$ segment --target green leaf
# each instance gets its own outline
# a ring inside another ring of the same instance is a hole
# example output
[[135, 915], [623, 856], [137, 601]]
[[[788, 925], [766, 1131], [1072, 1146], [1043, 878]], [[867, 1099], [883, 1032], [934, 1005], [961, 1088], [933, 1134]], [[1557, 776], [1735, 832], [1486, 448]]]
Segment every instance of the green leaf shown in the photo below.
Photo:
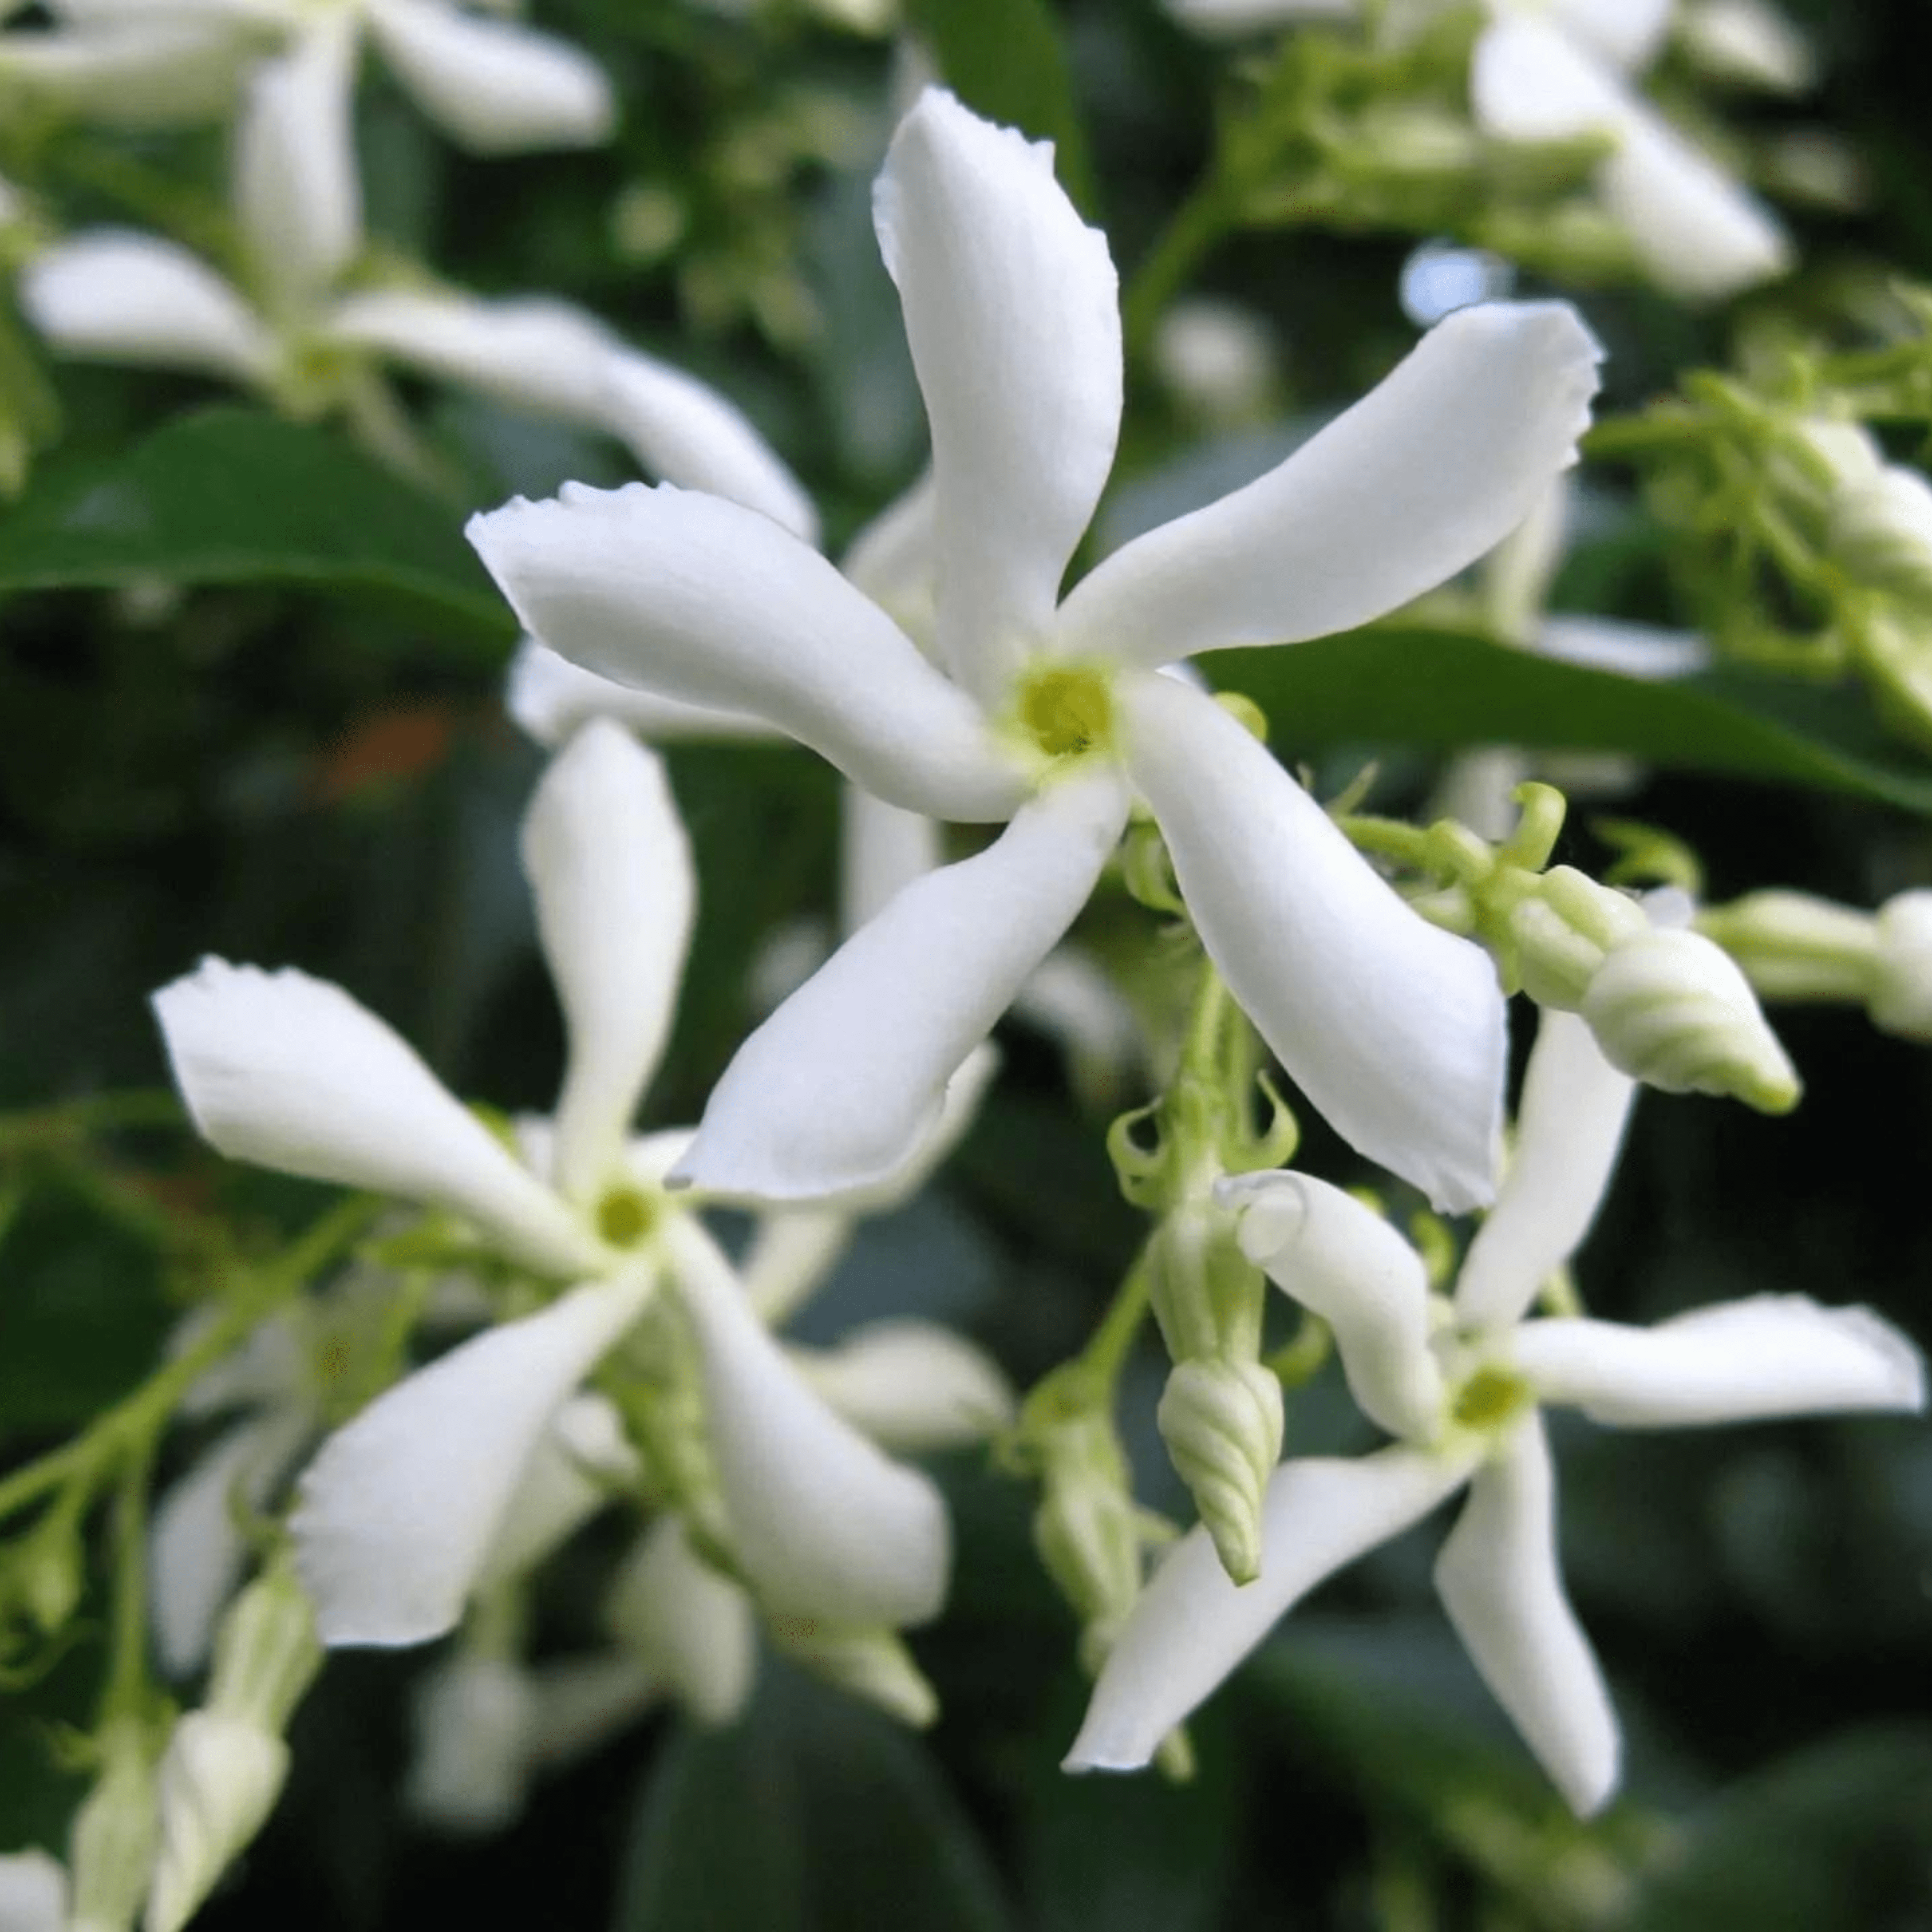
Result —
[[501, 646], [514, 636], [514, 622], [461, 536], [461, 513], [384, 471], [329, 433], [230, 406], [176, 420], [116, 458], [53, 466], [0, 522], [0, 592], [73, 587], [116, 588], [142, 584], [282, 584], [392, 599], [440, 631], [478, 645]]
[[1246, 693], [1268, 712], [1276, 746], [1293, 754], [1345, 742], [1448, 750], [1480, 743], [1616, 752], [1660, 766], [1750, 778], [1852, 795], [1932, 816], [1932, 769], [1886, 736], [1860, 693], [1723, 670], [1676, 682], [1649, 682], [1570, 665], [1454, 633], [1402, 626], [1286, 646], [1211, 653], [1203, 666], [1216, 687]]
[[1925, 1858], [1925, 1826], [1932, 1816], [1932, 1727], [1900, 1726], [1863, 1729], [1799, 1753], [1736, 1787], [1692, 1823], [1688, 1838], [1640, 1892], [1624, 1924], [1634, 1932], [1810, 1932], [1814, 1928], [1922, 1925], [1932, 1922], [1932, 1871]]
[[1094, 180], [1088, 148], [1076, 101], [1069, 62], [1058, 24], [1045, 0], [909, 0], [910, 20], [931, 45], [946, 82], [968, 106], [992, 119], [1016, 126], [1030, 136], [1054, 142], [1056, 176], [1078, 206], [1090, 215], [1095, 210]]
[[708, 1932], [1012, 1932], [1011, 1923], [982, 1846], [922, 1742], [861, 1704], [766, 1658], [754, 1705], [739, 1725], [724, 1732], [688, 1732], [675, 1738], [654, 1770], [640, 1812], [614, 1924], [618, 1932], [701, 1926]]

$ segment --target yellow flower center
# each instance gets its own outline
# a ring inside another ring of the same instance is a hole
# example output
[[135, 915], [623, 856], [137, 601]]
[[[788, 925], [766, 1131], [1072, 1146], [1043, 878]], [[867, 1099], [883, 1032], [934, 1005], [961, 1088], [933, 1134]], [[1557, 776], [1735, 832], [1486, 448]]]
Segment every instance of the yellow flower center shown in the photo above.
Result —
[[1110, 745], [1114, 729], [1114, 708], [1109, 682], [1106, 671], [1087, 666], [1063, 665], [1040, 668], [1029, 674], [1021, 685], [1018, 718], [1024, 734], [1050, 759], [1076, 758]]
[[1513, 1370], [1491, 1365], [1478, 1367], [1456, 1388], [1450, 1406], [1455, 1423], [1467, 1430], [1491, 1431], [1510, 1421], [1533, 1402], [1533, 1393], [1526, 1379]]
[[621, 1250], [633, 1249], [644, 1242], [660, 1226], [662, 1203], [656, 1194], [633, 1186], [621, 1185], [608, 1189], [598, 1201], [594, 1219], [599, 1238], [609, 1246]]

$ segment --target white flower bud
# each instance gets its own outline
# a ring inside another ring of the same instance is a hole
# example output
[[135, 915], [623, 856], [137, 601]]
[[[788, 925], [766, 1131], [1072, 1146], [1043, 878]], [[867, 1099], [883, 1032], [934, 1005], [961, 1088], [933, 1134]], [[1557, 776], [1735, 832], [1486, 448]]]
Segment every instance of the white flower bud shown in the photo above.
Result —
[[1258, 1362], [1213, 1355], [1179, 1363], [1171, 1372], [1157, 1412], [1158, 1426], [1176, 1471], [1186, 1483], [1226, 1571], [1236, 1584], [1248, 1583], [1260, 1574], [1262, 1558], [1261, 1505], [1268, 1482], [1280, 1456], [1284, 1428], [1282, 1396], [1279, 1380]]
[[749, 1697], [757, 1661], [756, 1618], [746, 1592], [696, 1554], [680, 1520], [668, 1516], [655, 1525], [617, 1574], [604, 1604], [605, 1628], [634, 1653], [696, 1719], [718, 1726], [735, 1720]]
[[1711, 940], [1688, 930], [1651, 930], [1613, 949], [1594, 978], [1579, 1009], [1607, 1059], [1631, 1077], [1671, 1092], [1698, 1091], [1733, 1096], [1766, 1112], [1782, 1113], [1796, 1104], [1800, 1090], [1797, 1076], [1738, 965]]
[[1932, 598], [1932, 486], [1922, 474], [1901, 465], [1885, 464], [1873, 477], [1842, 487], [1832, 500], [1828, 538], [1838, 559], [1861, 584], [1903, 597], [1917, 599]]
[[1814, 70], [1810, 47], [1796, 28], [1763, 0], [1697, 0], [1682, 11], [1678, 28], [1678, 39], [1692, 61], [1720, 81], [1780, 93], [1802, 92], [1812, 83]]
[[1538, 1004], [1576, 1010], [1612, 951], [1650, 930], [1643, 908], [1628, 896], [1600, 884], [1573, 867], [1552, 867], [1509, 914], [1507, 929], [1516, 951], [1523, 990]]
[[1700, 915], [1697, 928], [1731, 955], [1761, 997], [1774, 999], [1840, 999], [1862, 1002], [1868, 997], [1876, 949], [1875, 922], [1870, 916], [1802, 892], [1774, 890], [1756, 892]]
[[936, 1694], [901, 1640], [891, 1629], [824, 1624], [802, 1620], [776, 1619], [771, 1624], [772, 1636], [781, 1648], [814, 1674], [873, 1705], [912, 1729], [924, 1730], [936, 1719], [940, 1708]]
[[272, 1811], [287, 1774], [290, 1756], [284, 1740], [245, 1720], [206, 1710], [188, 1712], [178, 1721], [160, 1768], [158, 1792], [160, 1844], [142, 1932], [180, 1932], [242, 1851], [251, 1842]]
[[1265, 324], [1254, 312], [1237, 304], [1212, 297], [1194, 297], [1176, 302], [1164, 316], [1154, 340], [1155, 367], [1162, 381], [1183, 406], [1210, 426], [1233, 428], [1266, 416], [1275, 400], [1277, 376], [1274, 346]]
[[125, 1720], [103, 1740], [104, 1768], [76, 1815], [69, 1836], [68, 1864], [71, 1881], [70, 1932], [128, 1932], [147, 1893], [155, 1858], [158, 1833], [154, 1772], [140, 1726]]
[[418, 1686], [412, 1710], [415, 1750], [405, 1787], [404, 1802], [416, 1815], [443, 1831], [482, 1834], [511, 1822], [522, 1809], [532, 1768], [536, 1697], [527, 1672], [514, 1661], [497, 1658], [459, 1655], [435, 1668]]
[[1883, 1030], [1915, 1040], [1932, 1042], [1932, 890], [1917, 890], [1896, 895], [1880, 908], [1876, 920], [1877, 954], [1868, 1004], [1872, 1023]]
[[1097, 1671], [1119, 1628], [1133, 1607], [1141, 1588], [1142, 1534], [1124, 1457], [1108, 1417], [1089, 1409], [1058, 1423], [1040, 1440], [1042, 1498], [1032, 1525], [1036, 1548], [1050, 1576], [1082, 1620], [1082, 1662], [1090, 1671]]

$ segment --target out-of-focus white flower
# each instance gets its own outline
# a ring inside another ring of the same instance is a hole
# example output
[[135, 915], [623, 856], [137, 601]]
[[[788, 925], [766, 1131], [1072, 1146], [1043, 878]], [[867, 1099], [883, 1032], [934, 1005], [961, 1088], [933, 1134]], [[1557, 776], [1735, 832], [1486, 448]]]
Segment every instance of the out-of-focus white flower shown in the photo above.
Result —
[[32, 1850], [0, 1856], [0, 1932], [66, 1932], [68, 1924], [68, 1887], [66, 1872], [58, 1861], [43, 1850]]
[[[131, 230], [87, 230], [43, 248], [21, 272], [20, 298], [28, 319], [58, 352], [82, 359], [182, 369], [256, 388], [298, 414], [356, 404], [356, 386], [383, 369], [457, 385], [502, 404], [615, 437], [651, 472], [730, 496], [811, 538], [816, 515], [793, 477], [736, 407], [706, 385], [626, 345], [584, 310], [548, 298], [479, 299], [444, 290], [344, 290], [344, 275], [362, 248], [360, 190], [351, 137], [353, 40], [348, 15], [328, 15], [296, 38], [287, 52], [259, 65], [249, 85], [234, 142], [232, 191], [243, 244], [247, 293], [178, 244]], [[404, 0], [406, 9], [464, 19], [422, 0]], [[507, 23], [469, 22], [494, 34]]]
[[1556, 1558], [1553, 1476], [1539, 1408], [1567, 1404], [1611, 1426], [1659, 1428], [1833, 1412], [1918, 1410], [1924, 1402], [1924, 1364], [1907, 1338], [1867, 1309], [1828, 1310], [1802, 1297], [1762, 1296], [1696, 1310], [1646, 1330], [1590, 1318], [1525, 1318], [1540, 1287], [1580, 1245], [1612, 1174], [1633, 1091], [1574, 1017], [1546, 1013], [1527, 1075], [1516, 1154], [1496, 1205], [1469, 1247], [1451, 1305], [1432, 1305], [1423, 1262], [1377, 1215], [1328, 1184], [1294, 1174], [1258, 1174], [1224, 1184], [1225, 1198], [1243, 1211], [1243, 1247], [1286, 1292], [1330, 1322], [1357, 1402], [1396, 1443], [1359, 1460], [1291, 1460], [1274, 1476], [1265, 1507], [1266, 1542], [1261, 1578], [1239, 1590], [1229, 1583], [1203, 1530], [1192, 1532], [1160, 1568], [1111, 1650], [1067, 1764], [1072, 1768], [1138, 1767], [1300, 1597], [1327, 1576], [1467, 1488], [1467, 1502], [1436, 1566], [1438, 1592], [1471, 1658], [1559, 1790], [1580, 1814], [1606, 1802], [1618, 1778], [1618, 1732], [1597, 1663], [1565, 1597]]
[[[522, 847], [542, 944], [565, 1013], [569, 1054], [554, 1125], [525, 1132], [521, 1157], [453, 1098], [400, 1038], [338, 988], [288, 970], [273, 975], [212, 961], [155, 997], [176, 1079], [203, 1136], [231, 1157], [441, 1208], [465, 1220], [493, 1250], [540, 1274], [578, 1284], [535, 1313], [487, 1330], [392, 1388], [331, 1438], [302, 1478], [293, 1526], [298, 1562], [328, 1643], [409, 1644], [451, 1628], [504, 1535], [538, 1451], [574, 1390], [668, 1282], [697, 1337], [710, 1445], [742, 1563], [766, 1605], [785, 1614], [897, 1627], [932, 1615], [944, 1593], [949, 1550], [944, 1504], [925, 1476], [888, 1460], [821, 1400], [788, 1362], [695, 1214], [703, 1196], [667, 1192], [664, 1176], [688, 1138], [682, 1130], [628, 1142], [626, 1130], [667, 1037], [688, 940], [695, 894], [688, 848], [658, 759], [614, 724], [592, 722], [550, 766], [526, 816]], [[929, 1150], [909, 1144], [900, 1168], [921, 1173]]]
[[902, 124], [875, 199], [882, 246], [898, 286], [932, 428], [938, 586], [934, 657], [806, 545], [728, 502], [675, 489], [567, 490], [559, 502], [514, 505], [472, 523], [472, 539], [527, 626], [575, 662], [657, 694], [766, 718], [886, 801], [937, 818], [1012, 822], [988, 850], [914, 880], [750, 1039], [719, 1083], [681, 1173], [698, 1183], [780, 1200], [864, 1184], [937, 1115], [945, 1084], [1084, 905], [1139, 793], [1161, 823], [1190, 910], [1219, 969], [1303, 1090], [1348, 1138], [1444, 1202], [1469, 1205], [1489, 1193], [1503, 1058], [1502, 1003], [1486, 958], [1413, 914], [1234, 717], [1160, 668], [1203, 649], [1328, 635], [1398, 608], [1499, 541], [1573, 454], [1595, 385], [1596, 346], [1565, 306], [1488, 307], [1451, 316], [1374, 393], [1255, 484], [1130, 543], [1059, 601], [1059, 580], [1108, 475], [1119, 424], [1122, 372], [1115, 276], [1102, 236], [1085, 226], [1052, 176], [1050, 153], [933, 92]]
[[1876, 959], [1868, 1004], [1872, 1023], [1882, 1030], [1912, 1040], [1932, 1042], [1932, 890], [1920, 889], [1897, 894], [1880, 907], [1876, 917]]
[[1798, 28], [1765, 0], [1688, 0], [1678, 8], [1675, 30], [1678, 41], [1694, 62], [1718, 80], [1778, 93], [1799, 93], [1813, 84], [1816, 75], [1811, 49]]
[[1178, 301], [1163, 314], [1152, 349], [1156, 373], [1178, 403], [1206, 428], [1225, 430], [1264, 419], [1276, 405], [1279, 385], [1279, 362], [1272, 334], [1261, 316], [1250, 308], [1219, 297], [1195, 296]]

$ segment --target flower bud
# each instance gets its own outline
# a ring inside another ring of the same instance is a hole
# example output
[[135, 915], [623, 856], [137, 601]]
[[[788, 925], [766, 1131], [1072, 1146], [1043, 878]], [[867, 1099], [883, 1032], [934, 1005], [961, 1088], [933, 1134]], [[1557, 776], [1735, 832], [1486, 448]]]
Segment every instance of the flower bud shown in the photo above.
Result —
[[158, 1841], [155, 1776], [146, 1737], [138, 1720], [122, 1719], [102, 1738], [103, 1768], [74, 1820], [68, 1843], [72, 1904], [68, 1932], [128, 1932], [148, 1892]]
[[416, 1816], [446, 1832], [484, 1834], [509, 1823], [522, 1809], [532, 1768], [536, 1694], [527, 1672], [517, 1662], [497, 1657], [459, 1655], [433, 1670], [418, 1686], [412, 1710], [416, 1748], [404, 1790], [404, 1803]]
[[773, 1619], [770, 1627], [773, 1640], [781, 1648], [814, 1674], [874, 1706], [915, 1730], [928, 1727], [939, 1714], [938, 1697], [896, 1633], [884, 1627], [866, 1628], [826, 1624], [802, 1620]]
[[1648, 932], [1650, 924], [1642, 908], [1628, 896], [1600, 884], [1571, 866], [1553, 866], [1508, 914], [1508, 935], [1516, 952], [1522, 988], [1537, 1004], [1576, 1010], [1608, 956], [1616, 947]]
[[1876, 955], [1867, 1005], [1872, 1023], [1883, 1030], [1911, 1040], [1932, 1042], [1932, 890], [1920, 890], [1897, 894], [1880, 908], [1876, 919]]
[[1032, 1525], [1036, 1548], [1050, 1576], [1082, 1620], [1082, 1662], [1090, 1672], [1096, 1672], [1138, 1597], [1141, 1584], [1141, 1526], [1125, 1460], [1110, 1420], [1103, 1413], [1088, 1409], [1055, 1424], [1040, 1438], [1042, 1498]]
[[236, 1598], [218, 1630], [207, 1701], [210, 1712], [278, 1737], [321, 1667], [322, 1651], [316, 1633], [313, 1608], [291, 1568], [284, 1563], [266, 1571]]
[[1915, 470], [1887, 464], [1867, 480], [1844, 485], [1834, 494], [1828, 513], [1828, 541], [1839, 561], [1859, 583], [1870, 588], [1918, 602], [1932, 598], [1932, 485]]
[[272, 1811], [287, 1774], [290, 1756], [284, 1741], [244, 1719], [206, 1709], [187, 1713], [177, 1723], [158, 1772], [158, 1801], [160, 1843], [142, 1932], [181, 1932], [241, 1852], [251, 1842]]
[[1810, 86], [1815, 72], [1810, 50], [1802, 34], [1764, 0], [1698, 0], [1682, 10], [1676, 32], [1684, 50], [1699, 68], [1719, 81], [1780, 93], [1798, 93]]
[[1871, 916], [1808, 894], [1785, 890], [1762, 890], [1700, 914], [1696, 928], [1734, 958], [1761, 997], [1775, 999], [1865, 1000], [1872, 979], [1877, 944], [1875, 923]]
[[1178, 1364], [1170, 1375], [1157, 1412], [1158, 1425], [1175, 1469], [1188, 1486], [1225, 1570], [1236, 1584], [1250, 1582], [1260, 1574], [1262, 1553], [1261, 1506], [1266, 1486], [1280, 1456], [1285, 1423], [1281, 1387], [1275, 1376], [1258, 1362], [1210, 1355]]
[[1800, 1089], [1797, 1077], [1738, 967], [1712, 941], [1689, 930], [1649, 930], [1614, 949], [1592, 981], [1579, 1009], [1610, 1063], [1632, 1077], [1670, 1092], [1698, 1091], [1733, 1096], [1764, 1112], [1783, 1113], [1796, 1104]]

